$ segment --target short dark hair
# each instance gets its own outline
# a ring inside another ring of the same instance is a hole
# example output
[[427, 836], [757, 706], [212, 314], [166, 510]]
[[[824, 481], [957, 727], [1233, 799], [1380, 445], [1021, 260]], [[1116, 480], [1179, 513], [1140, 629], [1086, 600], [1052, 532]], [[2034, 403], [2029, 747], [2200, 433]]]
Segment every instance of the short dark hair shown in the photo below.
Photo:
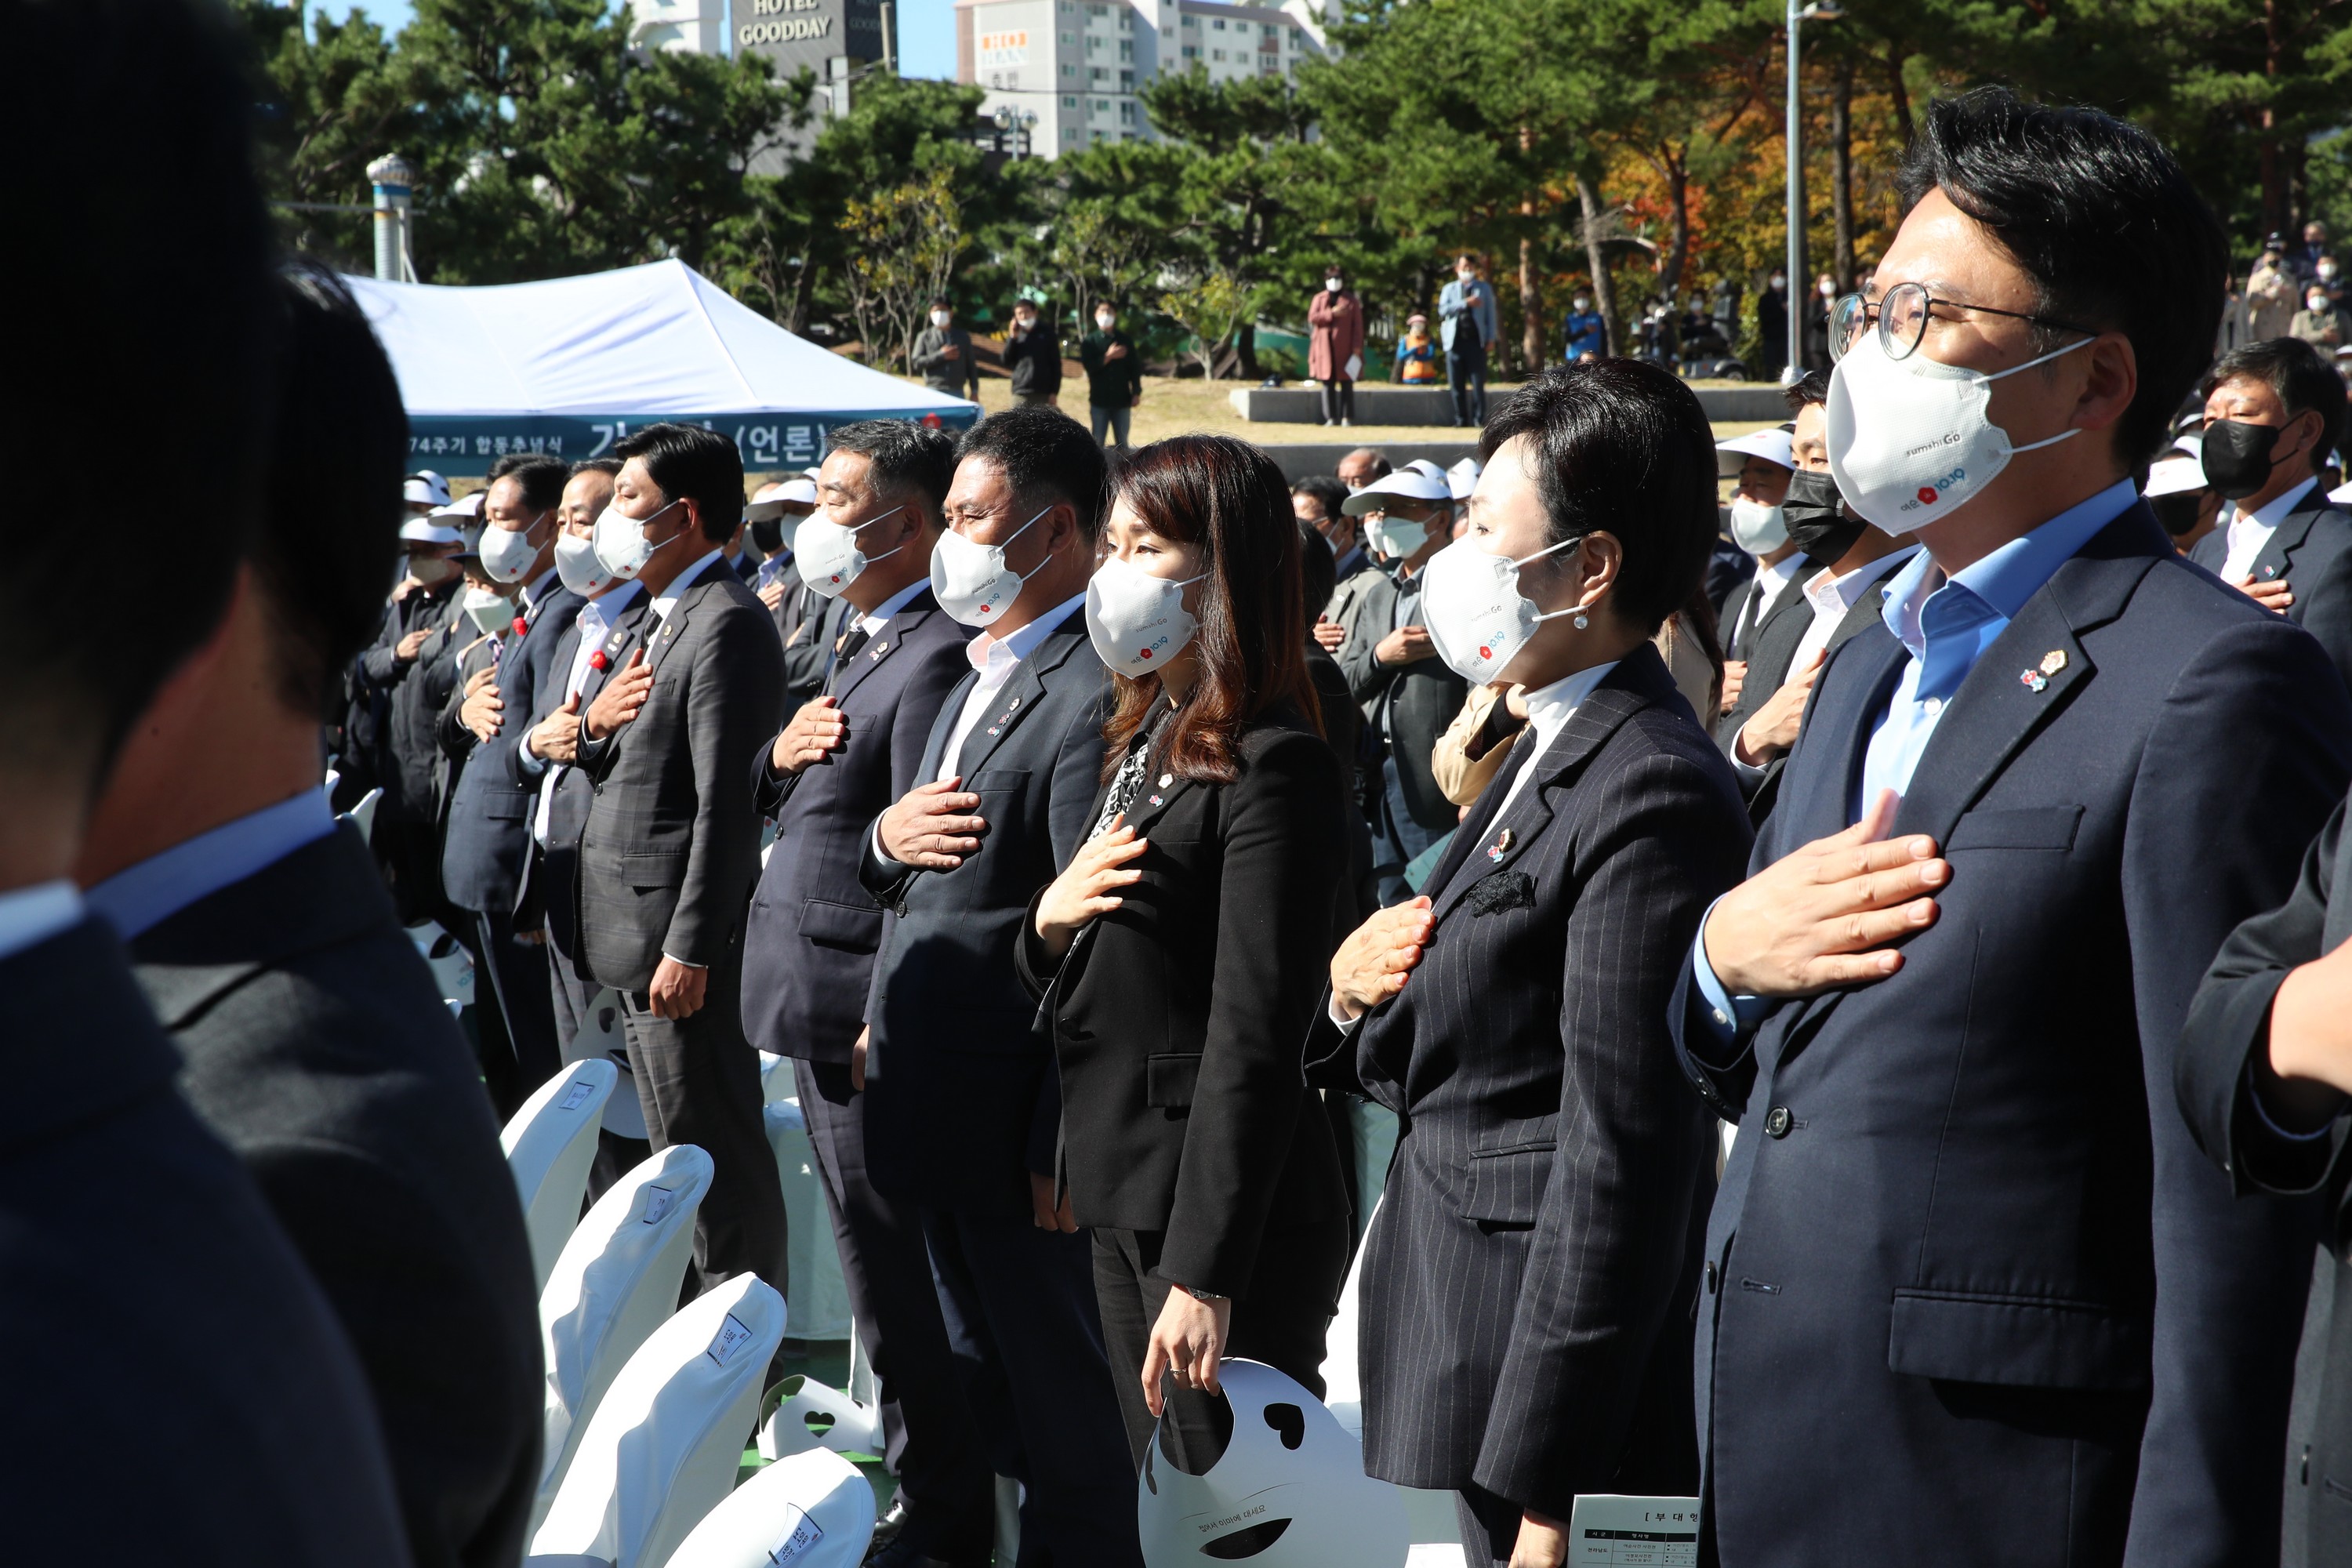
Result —
[[2231, 351], [2216, 362], [2201, 385], [2206, 397], [2223, 382], [2241, 375], [2264, 383], [2281, 398], [2290, 419], [2310, 411], [2321, 416], [2322, 437], [2310, 456], [2315, 472], [2321, 468], [2345, 436], [2348, 395], [2344, 381], [2315, 346], [2300, 339], [2289, 337], [2256, 342]]
[[1549, 515], [1547, 543], [1606, 531], [1620, 542], [1623, 557], [1611, 598], [1626, 621], [1648, 634], [1685, 604], [1703, 579], [1717, 537], [1717, 458], [1711, 427], [1694, 391], [1676, 375], [1643, 361], [1611, 358], [1546, 368], [1504, 405], [1482, 434], [1480, 458], [1491, 464], [1499, 447], [1515, 437], [1527, 437], [1532, 471]]
[[868, 480], [877, 494], [894, 494], [912, 490], [926, 504], [927, 522], [936, 525], [946, 496], [951, 485], [957, 458], [956, 439], [944, 430], [907, 420], [885, 418], [861, 421], [835, 427], [827, 434], [828, 448], [864, 456], [868, 461]]
[[[2206, 366], [2218, 329], [2229, 265], [2226, 239], [2219, 223], [2169, 152], [2144, 129], [2095, 110], [2031, 105], [2005, 88], [1987, 87], [1931, 103], [1902, 169], [1898, 184], [1906, 206], [1939, 187], [1959, 210], [1984, 226], [2036, 283], [2038, 314], [2124, 334], [2132, 343], [2139, 378], [2136, 396], [2116, 426], [2116, 452], [2127, 469], [2143, 465], [2164, 445], [2172, 411]], [[2045, 325], [2035, 331], [2041, 353], [2058, 349], [2073, 334]]]
[[399, 531], [406, 509], [400, 494], [408, 429], [398, 382], [362, 310], [332, 272], [311, 264], [292, 264], [278, 279], [284, 324], [273, 460], [267, 490], [268, 510], [249, 556], [259, 586], [269, 601], [272, 652], [279, 700], [289, 710], [323, 718], [340, 695], [338, 674], [373, 639], [383, 618], [384, 589], [400, 550]]
[[1017, 502], [1033, 510], [1059, 500], [1072, 505], [1082, 536], [1090, 542], [1099, 539], [1108, 469], [1104, 448], [1088, 435], [1087, 428], [1058, 410], [1039, 405], [1020, 405], [985, 417], [965, 433], [955, 451], [958, 463], [977, 458], [997, 466], [1012, 487]]
[[575, 478], [583, 473], [593, 472], [616, 477], [622, 466], [621, 460], [615, 458], [597, 457], [580, 460], [572, 464], [567, 475], [567, 479]]
[[[39, 65], [17, 74], [0, 106], [0, 130], [17, 153], [0, 163], [0, 207], [47, 238], [0, 247], [0, 294], [23, 305], [12, 315], [9, 374], [0, 386], [0, 426], [49, 473], [84, 480], [62, 521], [19, 521], [8, 531], [12, 555], [0, 579], [0, 653], [14, 675], [0, 719], [0, 759], [25, 778], [100, 790], [121, 741], [169, 673], [218, 626], [263, 506], [278, 308], [271, 289], [269, 224], [250, 158], [252, 89], [241, 68], [246, 47], [222, 5], [127, 0], [76, 0], [7, 7], [11, 58]], [[93, 411], [117, 405], [126, 385], [162, 415], [142, 424], [142, 468], [198, 474], [221, 504], [206, 507], [207, 548], [177, 552], [171, 571], [110, 579], [104, 615], [59, 584], [87, 579], [89, 554], [152, 520], [152, 498], [121, 473], [121, 430]], [[158, 237], [170, 236], [168, 265], [155, 265]]]
[[1307, 621], [1310, 626], [1328, 604], [1337, 587], [1336, 558], [1328, 542], [1315, 526], [1302, 521], [1297, 524], [1300, 536], [1301, 595]]
[[740, 450], [731, 438], [698, 426], [667, 421], [648, 426], [615, 443], [613, 452], [621, 459], [642, 458], [647, 473], [667, 500], [690, 500], [696, 504], [704, 537], [713, 544], [725, 542], [741, 523], [743, 509], [743, 469]]
[[1829, 395], [1830, 383], [1828, 374], [1817, 369], [1808, 371], [1795, 382], [1783, 389], [1785, 405], [1792, 415], [1809, 405], [1825, 405]]
[[525, 505], [541, 512], [558, 506], [572, 470], [560, 459], [539, 453], [510, 454], [493, 466], [489, 475], [491, 484], [505, 477], [516, 479]]
[[1347, 488], [1333, 476], [1317, 475], [1301, 479], [1291, 486], [1291, 495], [1310, 497], [1321, 504], [1326, 519], [1337, 519], [1342, 516], [1341, 510], [1348, 497]]

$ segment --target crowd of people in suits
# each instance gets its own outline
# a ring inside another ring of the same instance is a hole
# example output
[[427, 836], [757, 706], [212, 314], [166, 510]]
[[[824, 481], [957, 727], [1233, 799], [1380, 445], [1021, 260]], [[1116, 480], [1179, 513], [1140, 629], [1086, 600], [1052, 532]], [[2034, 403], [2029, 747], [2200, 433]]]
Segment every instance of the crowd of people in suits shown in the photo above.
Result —
[[[114, 0], [20, 8], [18, 38], [45, 61], [0, 117], [88, 132], [0, 175], [0, 196], [94, 244], [11, 250], [11, 282], [97, 308], [30, 315], [6, 409], [26, 449], [79, 478], [120, 450], [89, 409], [127, 381], [173, 410], [142, 457], [213, 486], [209, 529], [170, 574], [108, 574], [110, 615], [72, 591], [151, 502], [100, 482], [19, 523], [0, 634], [16, 668], [0, 761], [0, 962], [18, 1091], [0, 1126], [0, 1324], [12, 1337], [7, 1540], [26, 1560], [515, 1564], [540, 1471], [542, 1373], [530, 1250], [498, 1125], [574, 1050], [593, 995], [614, 992], [646, 1145], [709, 1154], [688, 1292], [751, 1274], [792, 1291], [754, 1048], [790, 1058], [898, 1489], [869, 1559], [900, 1568], [990, 1562], [1000, 1477], [1019, 1481], [1021, 1564], [1140, 1564], [1136, 1491], [1150, 1449], [1197, 1473], [1226, 1443], [1220, 1364], [1249, 1357], [1322, 1394], [1328, 1323], [1357, 1269], [1366, 1469], [1454, 1498], [1469, 1562], [1559, 1565], [1580, 1495], [1696, 1496], [1704, 1563], [2233, 1563], [2352, 1557], [2352, 913], [2334, 907], [2352, 760], [2352, 519], [2326, 498], [2347, 416], [2343, 383], [2298, 339], [2212, 353], [2226, 247], [2171, 154], [2136, 126], [1984, 89], [1929, 105], [1901, 178], [1909, 213], [1869, 289], [1828, 312], [1833, 371], [1795, 384], [1789, 425], [1719, 444], [1685, 384], [1631, 358], [1553, 367], [1493, 411], [1475, 466], [1390, 465], [1372, 450], [1297, 486], [1246, 442], [1183, 436], [1122, 456], [1043, 403], [950, 432], [886, 419], [835, 426], [820, 468], [751, 490], [730, 437], [663, 422], [582, 463], [517, 456], [466, 498], [409, 466], [399, 387], [363, 314], [332, 275], [272, 254], [233, 42], [203, 6]], [[481, 985], [463, 1032], [407, 934], [432, 921], [471, 952]], [[127, 206], [190, 237], [165, 273], [108, 237]], [[1349, 1103], [1394, 1117], [1394, 1158], [1360, 1191]], [[171, 1445], [133, 1483], [103, 1458], [130, 1429]], [[607, 1132], [593, 1191], [646, 1152]]]

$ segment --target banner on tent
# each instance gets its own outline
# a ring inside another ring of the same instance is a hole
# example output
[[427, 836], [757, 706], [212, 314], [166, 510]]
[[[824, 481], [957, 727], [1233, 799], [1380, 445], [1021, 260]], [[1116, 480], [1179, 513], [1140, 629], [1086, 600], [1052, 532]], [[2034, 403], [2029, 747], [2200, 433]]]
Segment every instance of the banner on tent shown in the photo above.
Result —
[[410, 416], [409, 455], [410, 468], [429, 468], [449, 477], [482, 477], [499, 458], [520, 453], [542, 454], [571, 462], [610, 454], [614, 446], [633, 430], [665, 420], [698, 425], [730, 435], [740, 449], [747, 472], [796, 469], [820, 462], [828, 447], [827, 432], [833, 427], [873, 417], [901, 417], [953, 429], [968, 426], [978, 416], [976, 408], [967, 406], [919, 413], [902, 409], [817, 414], [637, 416], [586, 418], [564, 416], [480, 417]]

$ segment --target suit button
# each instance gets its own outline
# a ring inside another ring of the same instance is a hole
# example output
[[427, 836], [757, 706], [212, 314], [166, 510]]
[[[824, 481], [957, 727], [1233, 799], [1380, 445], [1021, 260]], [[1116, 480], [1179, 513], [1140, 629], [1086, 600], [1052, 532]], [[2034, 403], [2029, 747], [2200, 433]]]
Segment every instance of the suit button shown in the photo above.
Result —
[[1790, 1113], [1785, 1106], [1773, 1106], [1768, 1112], [1763, 1124], [1763, 1129], [1767, 1135], [1775, 1139], [1785, 1138], [1793, 1124]]
[[1711, 1295], [1716, 1293], [1717, 1286], [1717, 1268], [1716, 1263], [1711, 1260], [1705, 1265], [1705, 1285], [1706, 1293]]

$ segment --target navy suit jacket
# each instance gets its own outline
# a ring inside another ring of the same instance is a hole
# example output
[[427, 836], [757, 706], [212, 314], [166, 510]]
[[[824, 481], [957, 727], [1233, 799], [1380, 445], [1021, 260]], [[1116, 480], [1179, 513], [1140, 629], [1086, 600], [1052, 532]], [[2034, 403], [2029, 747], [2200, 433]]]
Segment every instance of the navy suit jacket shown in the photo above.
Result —
[[[1109, 679], [1075, 612], [1024, 660], [962, 742], [958, 771], [989, 826], [979, 850], [951, 872], [925, 872], [865, 854], [860, 879], [887, 913], [866, 1010], [870, 1034], [866, 1100], [868, 1167], [877, 1190], [939, 1208], [1002, 1217], [1033, 1213], [1027, 1173], [1054, 1174], [1061, 1114], [1058, 1080], [1050, 1042], [1035, 1030], [1036, 1006], [1014, 970], [1014, 941], [1034, 894], [1052, 880], [1084, 839], [1099, 784]], [[917, 782], [936, 777], [947, 740], [979, 676], [970, 671], [945, 700], [924, 750]]]
[[[172, 1088], [181, 1060], [150, 1011], [110, 930], [94, 918], [0, 962], [10, 1093], [0, 1103], [0, 1337], [10, 1349], [0, 1384], [0, 1500], [11, 1563], [119, 1563], [155, 1560], [219, 1568], [265, 1563], [293, 1568], [405, 1568], [410, 1562], [374, 1408], [348, 1340], [248, 1174]], [[128, 1479], [104, 1458], [121, 1449], [128, 1424], [147, 1432], [166, 1455]]]
[[[2285, 895], [2301, 853], [2352, 776], [2352, 706], [2314, 639], [2179, 560], [2143, 504], [2110, 522], [2026, 602], [1951, 698], [1914, 774], [1894, 832], [1932, 836], [1953, 868], [1934, 924], [1902, 944], [1903, 967], [1881, 983], [1782, 1003], [1729, 1047], [1710, 1033], [1687, 968], [1670, 1015], [1691, 1080], [1741, 1129], [1711, 1221], [1696, 1370], [1711, 1529], [1725, 1563], [2240, 1563], [2276, 1559], [2282, 1449], [2314, 1226], [2309, 1209], [2235, 1205], [2174, 1109], [2175, 1053], [2196, 981], [2234, 924]], [[1883, 626], [1846, 643], [1820, 677], [1753, 868], [1847, 826], [1869, 737], [1907, 658]]]
[[[2251, 565], [2256, 581], [2286, 580], [2294, 598], [2285, 614], [2319, 639], [2345, 682], [2352, 685], [2352, 515], [2328, 502], [2325, 491], [2316, 486], [2305, 496], [2303, 505], [2284, 517]], [[2227, 528], [2212, 530], [2191, 549], [2190, 560], [2218, 574], [2227, 560]]]
[[776, 779], [768, 767], [772, 741], [750, 759], [754, 795], [761, 812], [775, 820], [778, 833], [753, 895], [746, 933], [741, 1008], [746, 1038], [763, 1050], [803, 1059], [846, 1064], [866, 1016], [866, 1005], [885, 913], [859, 880], [859, 868], [876, 816], [924, 779], [919, 772], [931, 730], [949, 690], [971, 670], [963, 652], [971, 633], [944, 614], [927, 588], [898, 611], [835, 679], [834, 694], [849, 727], [845, 747], [791, 778]]
[[478, 912], [507, 914], [513, 910], [530, 846], [530, 822], [536, 805], [536, 779], [520, 780], [511, 754], [539, 708], [539, 693], [551, 685], [561, 686], [569, 665], [554, 666], [555, 652], [586, 600], [556, 583], [530, 619], [529, 630], [502, 655], [496, 681], [503, 705], [500, 731], [489, 742], [467, 748], [450, 795], [443, 853], [443, 887], [453, 904]]

